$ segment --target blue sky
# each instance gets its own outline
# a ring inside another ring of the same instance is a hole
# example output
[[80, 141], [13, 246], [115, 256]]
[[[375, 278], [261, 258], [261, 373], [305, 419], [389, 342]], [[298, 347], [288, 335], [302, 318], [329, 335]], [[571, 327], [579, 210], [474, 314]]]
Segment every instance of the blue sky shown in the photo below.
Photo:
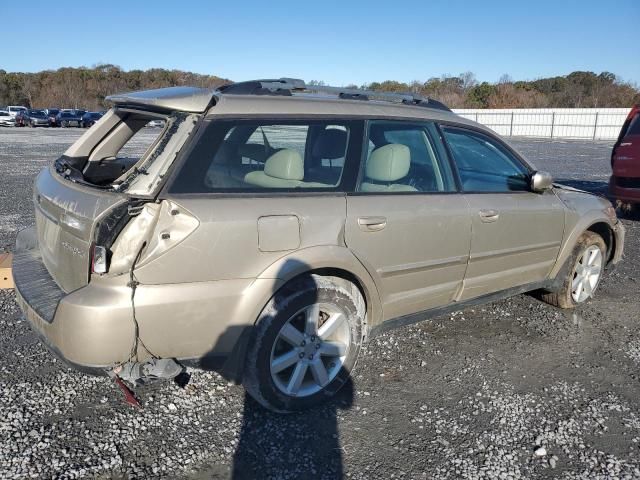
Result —
[[338, 85], [395, 79], [400, 81], [425, 80], [434, 76], [472, 71], [479, 80], [496, 81], [505, 72], [515, 79], [528, 79], [565, 74], [575, 70], [610, 71], [626, 80], [640, 83], [640, 44], [637, 27], [640, 23], [640, 0], [603, 1], [599, 0], [470, 1], [360, 2], [354, 0], [338, 2], [196, 1], [50, 1], [30, 0], [26, 1], [0, 1], [0, 18], [15, 42], [4, 42], [0, 50], [0, 68], [9, 71], [34, 71], [70, 66], [89, 66], [99, 63], [113, 63], [125, 69], [172, 68], [217, 75], [235, 80], [285, 76], [319, 80]]

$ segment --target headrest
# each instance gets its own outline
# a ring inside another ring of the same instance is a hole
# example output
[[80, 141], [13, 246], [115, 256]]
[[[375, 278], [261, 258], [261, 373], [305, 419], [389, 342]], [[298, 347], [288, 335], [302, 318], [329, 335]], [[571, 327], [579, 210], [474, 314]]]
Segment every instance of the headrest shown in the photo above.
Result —
[[407, 146], [400, 144], [387, 144], [372, 151], [366, 165], [366, 177], [376, 181], [385, 182], [391, 182], [396, 181], [404, 177], [408, 174], [410, 166], [410, 150]]
[[264, 173], [271, 177], [289, 180], [302, 180], [304, 177], [304, 167], [302, 157], [298, 151], [290, 149], [282, 149], [273, 154], [266, 160], [265, 164]]
[[335, 159], [344, 157], [346, 152], [347, 136], [347, 132], [339, 129], [331, 128], [322, 131], [317, 137], [313, 147], [312, 154], [314, 158], [329, 159]]

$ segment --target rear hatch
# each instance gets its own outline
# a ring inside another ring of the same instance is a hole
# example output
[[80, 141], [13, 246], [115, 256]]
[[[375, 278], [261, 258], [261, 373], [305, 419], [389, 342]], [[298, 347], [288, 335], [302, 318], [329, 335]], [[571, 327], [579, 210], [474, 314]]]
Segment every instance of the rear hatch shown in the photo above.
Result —
[[69, 181], [57, 174], [51, 167], [42, 171], [38, 176], [35, 183], [34, 196], [36, 227], [42, 260], [52, 277], [63, 291], [69, 292], [88, 284], [90, 272], [90, 254], [93, 231], [99, 218], [118, 204], [128, 201], [125, 195], [75, 185], [71, 186]]
[[[199, 115], [186, 112], [164, 112], [158, 108], [151, 110], [143, 106], [130, 105], [122, 106], [116, 105], [66, 151], [54, 164], [40, 172], [34, 185], [34, 198], [37, 236], [42, 259], [51, 276], [63, 291], [70, 292], [86, 285], [90, 281], [93, 246], [97, 240], [108, 248], [133, 212], [139, 212], [140, 203], [153, 201], [172, 163], [196, 124]], [[162, 130], [145, 128], [146, 123], [155, 119], [164, 120], [165, 126]]]

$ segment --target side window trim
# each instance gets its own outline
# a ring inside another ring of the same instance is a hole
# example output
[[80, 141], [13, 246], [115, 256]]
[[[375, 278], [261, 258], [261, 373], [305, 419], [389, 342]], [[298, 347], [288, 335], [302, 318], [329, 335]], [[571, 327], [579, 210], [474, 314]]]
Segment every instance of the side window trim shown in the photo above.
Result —
[[451, 166], [453, 170], [457, 186], [461, 193], [472, 194], [508, 194], [531, 193], [530, 190], [494, 191], [473, 190], [465, 191], [463, 187], [459, 169], [456, 161], [450, 146], [444, 135], [444, 129], [447, 128], [469, 133], [485, 138], [494, 143], [507, 152], [511, 160], [516, 162], [521, 168], [527, 172], [527, 175], [534, 173], [535, 169], [530, 165], [515, 151], [500, 138], [479, 129], [474, 128], [471, 126], [459, 124], [452, 122], [440, 121], [436, 123], [440, 137], [449, 158]]

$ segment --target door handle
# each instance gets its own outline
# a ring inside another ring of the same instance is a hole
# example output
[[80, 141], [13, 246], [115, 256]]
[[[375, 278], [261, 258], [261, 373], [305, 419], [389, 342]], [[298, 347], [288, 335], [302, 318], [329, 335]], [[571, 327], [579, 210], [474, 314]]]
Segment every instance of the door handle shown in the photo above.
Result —
[[490, 209], [488, 210], [480, 210], [479, 213], [482, 222], [486, 223], [490, 223], [495, 222], [499, 219], [499, 212], [495, 210]]
[[361, 230], [366, 231], [379, 231], [385, 228], [387, 221], [386, 217], [379, 217], [359, 217], [357, 220], [359, 226]]

